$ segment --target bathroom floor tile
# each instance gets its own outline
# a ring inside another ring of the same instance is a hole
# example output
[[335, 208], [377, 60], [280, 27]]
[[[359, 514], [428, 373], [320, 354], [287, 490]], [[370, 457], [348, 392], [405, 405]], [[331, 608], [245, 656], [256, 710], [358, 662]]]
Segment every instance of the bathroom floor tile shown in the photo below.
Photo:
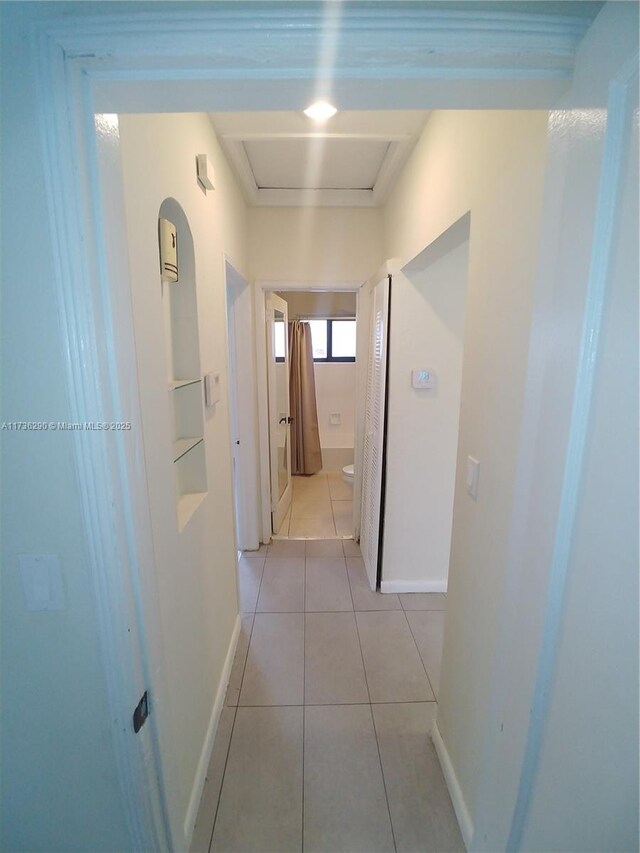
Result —
[[353, 532], [353, 508], [352, 501], [332, 501], [333, 515], [337, 535], [342, 536], [351, 535]]
[[302, 705], [304, 692], [304, 613], [258, 613], [255, 618], [239, 701], [240, 706], [275, 705]]
[[434, 692], [437, 698], [439, 692], [440, 673], [445, 615], [445, 611], [413, 611], [405, 613]]
[[329, 489], [332, 501], [348, 500], [352, 500], [353, 496], [353, 486], [342, 479], [342, 475], [339, 473], [331, 473], [327, 475]]
[[250, 612], [255, 611], [265, 560], [263, 556], [250, 557], [243, 553], [238, 564], [238, 588], [239, 606], [240, 612]]
[[265, 563], [260, 591], [256, 609], [259, 612], [302, 612], [304, 607], [305, 559], [301, 557], [273, 557], [267, 556]]
[[267, 851], [301, 851], [302, 842], [303, 708], [239, 708], [237, 712], [211, 848], [212, 853], [263, 853]]
[[353, 599], [354, 609], [358, 611], [389, 610], [402, 610], [400, 600], [396, 594], [384, 594], [371, 590], [366, 574], [364, 563], [361, 557], [347, 557], [346, 561], [349, 580]]
[[354, 613], [335, 613], [307, 613], [305, 626], [305, 704], [329, 704], [368, 703], [369, 699]]
[[312, 497], [308, 497], [300, 498], [294, 497], [291, 509], [291, 518], [295, 520], [299, 519], [314, 518], [333, 518], [332, 504], [328, 499]]
[[430, 735], [437, 710], [437, 703], [411, 703], [407, 704], [379, 704], [372, 707], [397, 850], [406, 853], [417, 851], [459, 851], [463, 853], [465, 849], [443, 775]]
[[314, 611], [353, 611], [353, 606], [344, 557], [330, 558], [319, 558], [307, 557], [306, 566], [305, 610], [309, 612]]
[[356, 617], [370, 696], [372, 702], [395, 702], [434, 701], [434, 696], [404, 612], [358, 612]]
[[305, 496], [310, 497], [323, 498], [330, 501], [329, 485], [325, 474], [317, 474], [309, 477], [301, 476], [295, 476], [292, 478], [294, 499]]
[[375, 853], [379, 851], [395, 851], [370, 705], [343, 705], [339, 706], [313, 706], [305, 708], [304, 745], [304, 850], [310, 853], [317, 851], [356, 853]]
[[277, 532], [277, 536], [288, 536], [289, 532], [289, 528], [291, 516], [291, 507], [285, 516], [279, 529]]
[[293, 519], [290, 524], [289, 535], [291, 536], [307, 538], [328, 538], [336, 536], [333, 518], [315, 518]]

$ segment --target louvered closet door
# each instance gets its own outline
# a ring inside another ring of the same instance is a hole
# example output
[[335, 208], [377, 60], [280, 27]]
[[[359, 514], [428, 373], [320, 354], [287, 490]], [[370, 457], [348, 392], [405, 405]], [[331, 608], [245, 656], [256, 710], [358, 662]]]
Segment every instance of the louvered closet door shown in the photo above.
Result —
[[368, 368], [365, 416], [362, 499], [361, 534], [360, 544], [371, 590], [376, 589], [382, 496], [382, 485], [385, 415], [389, 288], [389, 281], [386, 276], [373, 290], [372, 324]]

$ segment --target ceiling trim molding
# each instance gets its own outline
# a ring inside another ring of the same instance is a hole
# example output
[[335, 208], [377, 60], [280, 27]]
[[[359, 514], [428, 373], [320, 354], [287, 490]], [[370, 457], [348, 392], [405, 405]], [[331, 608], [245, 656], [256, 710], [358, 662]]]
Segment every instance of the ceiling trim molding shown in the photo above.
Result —
[[336, 17], [328, 21], [324, 3], [314, 2], [260, 2], [193, 4], [167, 2], [123, 13], [119, 4], [102, 4], [100, 9], [51, 26], [50, 33], [64, 48], [66, 57], [107, 61], [134, 57], [141, 69], [155, 71], [173, 57], [178, 67], [205, 72], [224, 69], [224, 74], [255, 74], [315, 78], [318, 68], [318, 46], [338, 35], [333, 76], [341, 79], [368, 67], [371, 71], [401, 69], [416, 76], [444, 68], [493, 69], [499, 74], [519, 73], [537, 78], [543, 69], [560, 74], [572, 72], [575, 52], [600, 6], [578, 2], [564, 4], [563, 12], [573, 5], [577, 13], [551, 14], [536, 10], [536, 3], [500, 4], [467, 3], [389, 2], [344, 3]]
[[[252, 206], [275, 206], [374, 207], [382, 205], [386, 199], [395, 179], [406, 162], [417, 141], [419, 134], [394, 134], [349, 132], [343, 133], [286, 133], [258, 132], [245, 133], [235, 132], [219, 135], [219, 140], [236, 174], [247, 203]], [[247, 141], [283, 141], [293, 139], [322, 139], [387, 142], [389, 145], [372, 189], [269, 188], [258, 187], [244, 144]]]
[[376, 201], [373, 190], [359, 189], [311, 189], [307, 190], [289, 189], [270, 189], [264, 188], [257, 191], [257, 199], [254, 206], [261, 207], [356, 207], [376, 207]]

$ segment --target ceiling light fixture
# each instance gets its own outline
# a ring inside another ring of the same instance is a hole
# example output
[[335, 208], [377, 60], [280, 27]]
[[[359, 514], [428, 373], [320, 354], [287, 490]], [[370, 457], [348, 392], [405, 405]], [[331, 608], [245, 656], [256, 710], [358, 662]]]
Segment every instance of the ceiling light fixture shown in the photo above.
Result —
[[308, 117], [316, 121], [324, 121], [332, 117], [337, 113], [337, 109], [326, 101], [317, 101], [304, 110], [304, 114]]

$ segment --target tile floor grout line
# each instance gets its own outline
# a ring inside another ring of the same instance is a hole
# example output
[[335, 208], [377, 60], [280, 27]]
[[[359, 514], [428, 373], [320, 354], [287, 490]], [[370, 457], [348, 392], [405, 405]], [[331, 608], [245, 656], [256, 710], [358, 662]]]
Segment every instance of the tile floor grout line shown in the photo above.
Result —
[[365, 678], [365, 682], [367, 690], [367, 694], [369, 699], [369, 703], [371, 706], [371, 695], [368, 683], [368, 680], [364, 658], [357, 619], [356, 613], [354, 610], [354, 618], [360, 651], [364, 674]]
[[[236, 706], [244, 708], [266, 708], [289, 707], [293, 708], [312, 707], [322, 707], [337, 706], [337, 707], [365, 705], [399, 705], [416, 704], [421, 705], [438, 704], [436, 700], [414, 700], [404, 701], [400, 700], [396, 701], [381, 701], [341, 702], [333, 700], [329, 702], [309, 702], [304, 705], [299, 703], [261, 704], [246, 704]], [[235, 708], [235, 706], [225, 706], [231, 708]]]
[[403, 611], [410, 633], [419, 656], [421, 662], [430, 688], [436, 702], [437, 704], [437, 699], [436, 694], [434, 690], [425, 664], [423, 659], [410, 623], [406, 612], [403, 608]]
[[344, 555], [344, 545], [342, 549], [343, 551], [343, 555], [344, 565], [348, 583], [352, 605], [354, 615], [356, 611], [355, 606], [355, 602], [353, 597], [353, 593], [346, 559], [346, 555]]
[[[267, 557], [266, 556], [264, 561], [260, 578], [254, 611], [254, 622], [252, 626], [252, 632], [255, 625], [255, 616], [259, 612], [257, 608], [260, 596], [264, 575], [266, 565], [266, 561]], [[268, 550], [267, 555], [268, 557]]]
[[[268, 610], [242, 611], [241, 615], [249, 615], [253, 613], [262, 615], [269, 614], [307, 613], [348, 613], [352, 612], [359, 613], [399, 613], [403, 611], [397, 609], [383, 608], [379, 609], [375, 608], [360, 609], [324, 610], [286, 610], [274, 611]], [[408, 611], [412, 613], [423, 613], [444, 612], [442, 611], [427, 611], [421, 610], [419, 611]]]
[[379, 762], [387, 806], [394, 847], [394, 851], [397, 853], [397, 847], [395, 835], [388, 794], [387, 787], [381, 755], [380, 748], [374, 714], [371, 703], [369, 706], [376, 744]]
[[[247, 646], [247, 650], [243, 667], [238, 696], [238, 702], [236, 705], [236, 709], [239, 705], [239, 702], [247, 665], [253, 632], [255, 624], [255, 620], [257, 613], [253, 612], [253, 618], [251, 624], [251, 629], [249, 633], [249, 638]], [[242, 619], [242, 615], [248, 615], [246, 614], [241, 614], [241, 621]]]
[[[218, 815], [222, 792], [226, 774], [232, 739], [239, 706], [236, 705], [234, 709], [233, 720], [225, 757], [224, 766], [217, 798], [210, 838], [208, 849], [208, 853], [211, 853], [212, 844], [215, 831], [215, 827]], [[215, 748], [215, 738], [214, 740], [214, 750]]]

